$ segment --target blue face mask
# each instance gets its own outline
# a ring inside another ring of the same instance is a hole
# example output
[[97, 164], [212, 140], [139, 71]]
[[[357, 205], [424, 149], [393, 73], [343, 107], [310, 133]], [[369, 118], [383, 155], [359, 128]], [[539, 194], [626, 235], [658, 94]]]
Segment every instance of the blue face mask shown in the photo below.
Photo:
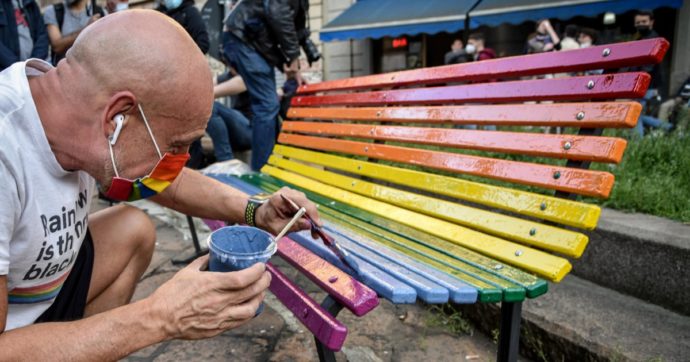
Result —
[[177, 8], [181, 5], [183, 0], [164, 0], [164, 4], [165, 6], [168, 10], [172, 10]]

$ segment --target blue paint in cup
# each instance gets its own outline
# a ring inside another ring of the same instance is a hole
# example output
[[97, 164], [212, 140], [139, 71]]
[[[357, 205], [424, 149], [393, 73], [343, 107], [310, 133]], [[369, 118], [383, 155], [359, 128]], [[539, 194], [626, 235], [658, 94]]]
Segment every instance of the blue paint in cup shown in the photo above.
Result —
[[[209, 260], [209, 271], [220, 272], [229, 272], [242, 270], [248, 268], [257, 263], [266, 263], [275, 252], [278, 247], [272, 235], [265, 231], [254, 227], [246, 226], [226, 226], [215, 231], [209, 236], [208, 243], [210, 255]], [[255, 315], [259, 315], [263, 310], [263, 304], [262, 302]]]

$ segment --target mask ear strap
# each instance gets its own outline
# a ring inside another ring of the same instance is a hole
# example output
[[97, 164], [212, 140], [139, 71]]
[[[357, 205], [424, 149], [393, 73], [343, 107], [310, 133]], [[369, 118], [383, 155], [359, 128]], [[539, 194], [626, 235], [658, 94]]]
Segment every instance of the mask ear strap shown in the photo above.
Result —
[[162, 158], [162, 155], [156, 141], [143, 110], [141, 105], [139, 102], [138, 107], [146, 127], [150, 136], [153, 141], [154, 145], [159, 156], [159, 158]]
[[117, 178], [119, 175], [115, 162], [114, 155], [111, 142], [108, 142], [109, 149], [110, 153], [110, 157], [112, 162], [114, 172]]

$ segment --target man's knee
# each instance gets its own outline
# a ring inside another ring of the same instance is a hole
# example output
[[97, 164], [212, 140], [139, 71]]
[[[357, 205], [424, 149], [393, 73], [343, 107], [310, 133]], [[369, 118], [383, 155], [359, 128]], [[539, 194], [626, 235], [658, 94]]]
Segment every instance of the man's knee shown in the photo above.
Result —
[[128, 235], [128, 242], [132, 243], [131, 247], [139, 251], [149, 254], [153, 252], [156, 236], [156, 231], [155, 226], [148, 215], [140, 209], [129, 205], [121, 204], [114, 207], [120, 208], [117, 211], [122, 230]]

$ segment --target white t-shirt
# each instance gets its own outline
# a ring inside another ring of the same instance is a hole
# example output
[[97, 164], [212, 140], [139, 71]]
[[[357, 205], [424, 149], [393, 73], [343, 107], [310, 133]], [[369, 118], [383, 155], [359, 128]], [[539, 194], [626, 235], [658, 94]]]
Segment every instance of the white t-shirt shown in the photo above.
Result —
[[31, 324], [52, 304], [74, 264], [79, 250], [86, 233], [90, 203], [95, 186], [95, 180], [84, 172], [68, 172], [60, 166], [51, 150], [31, 94], [27, 77], [42, 74], [52, 68], [48, 63], [35, 59], [16, 63], [0, 73], [0, 275], [7, 275], [8, 287], [8, 313], [6, 325], [7, 330]]

